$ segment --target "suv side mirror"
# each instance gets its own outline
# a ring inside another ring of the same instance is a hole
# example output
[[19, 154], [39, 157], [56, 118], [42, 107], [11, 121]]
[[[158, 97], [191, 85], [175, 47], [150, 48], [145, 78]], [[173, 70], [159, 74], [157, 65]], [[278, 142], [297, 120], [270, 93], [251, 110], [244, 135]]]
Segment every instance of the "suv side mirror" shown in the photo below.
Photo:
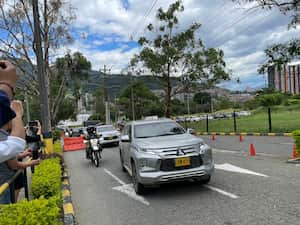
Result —
[[129, 135], [125, 135], [121, 136], [121, 142], [130, 142], [130, 140]]

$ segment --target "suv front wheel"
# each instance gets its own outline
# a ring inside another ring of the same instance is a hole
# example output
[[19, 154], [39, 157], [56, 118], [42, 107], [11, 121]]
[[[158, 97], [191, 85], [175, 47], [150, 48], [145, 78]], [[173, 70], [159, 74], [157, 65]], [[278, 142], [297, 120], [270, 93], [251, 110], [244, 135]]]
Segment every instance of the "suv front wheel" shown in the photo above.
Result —
[[137, 176], [136, 167], [134, 162], [133, 161], [131, 165], [132, 171], [132, 176], [133, 186], [136, 193], [141, 195], [144, 194], [145, 194], [146, 190], [146, 188], [142, 184], [138, 182]]
[[122, 154], [121, 149], [119, 150], [120, 154], [120, 161], [123, 173], [124, 172], [126, 172], [126, 168], [124, 166], [124, 160]]

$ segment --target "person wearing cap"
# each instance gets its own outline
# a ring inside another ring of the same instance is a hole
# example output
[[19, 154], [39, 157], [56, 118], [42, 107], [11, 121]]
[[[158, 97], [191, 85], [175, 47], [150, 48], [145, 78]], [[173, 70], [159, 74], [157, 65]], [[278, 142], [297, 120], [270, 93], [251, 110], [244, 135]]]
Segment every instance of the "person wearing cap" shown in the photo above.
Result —
[[[22, 120], [23, 112], [22, 103], [18, 101], [12, 101], [15, 91], [16, 82], [18, 78], [16, 71], [13, 65], [9, 61], [0, 61], [0, 185], [7, 181], [6, 180], [9, 171], [6, 162], [14, 158], [16, 158], [17, 154], [24, 150], [25, 146], [25, 132]], [[6, 189], [0, 196], [0, 204], [10, 204], [10, 190]]]
[[[22, 119], [23, 113], [22, 103], [19, 101], [12, 101], [14, 94], [16, 83], [18, 77], [15, 69], [13, 65], [8, 61], [0, 60], [0, 163], [8, 160], [14, 157], [19, 153], [24, 150], [25, 146], [25, 132]], [[10, 135], [8, 136], [7, 130], [10, 130]]]

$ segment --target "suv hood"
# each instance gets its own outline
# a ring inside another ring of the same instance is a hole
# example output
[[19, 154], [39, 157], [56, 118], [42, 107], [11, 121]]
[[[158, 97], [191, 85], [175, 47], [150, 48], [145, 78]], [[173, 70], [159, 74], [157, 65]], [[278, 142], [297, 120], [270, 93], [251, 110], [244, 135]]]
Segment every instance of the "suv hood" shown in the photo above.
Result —
[[104, 136], [115, 135], [119, 136], [119, 132], [117, 131], [102, 131], [104, 132], [99, 132], [99, 134], [102, 134]]
[[168, 148], [184, 146], [195, 145], [204, 141], [200, 138], [194, 136], [190, 134], [181, 134], [179, 135], [174, 135], [164, 136], [149, 138], [136, 138], [134, 141], [137, 146], [143, 148], [151, 149]]

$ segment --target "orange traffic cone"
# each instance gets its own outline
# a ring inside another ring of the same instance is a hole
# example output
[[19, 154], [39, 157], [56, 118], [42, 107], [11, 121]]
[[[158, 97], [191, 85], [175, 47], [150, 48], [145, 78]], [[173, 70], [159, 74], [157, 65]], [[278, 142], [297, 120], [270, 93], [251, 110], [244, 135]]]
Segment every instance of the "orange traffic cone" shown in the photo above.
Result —
[[239, 137], [239, 141], [242, 142], [243, 140], [243, 136], [241, 134]]
[[250, 144], [250, 148], [249, 153], [250, 156], [256, 156], [256, 152], [253, 144]]
[[293, 149], [293, 154], [292, 152], [293, 159], [297, 158], [298, 157], [297, 152], [296, 144], [294, 144]]
[[212, 134], [211, 136], [211, 140], [214, 141], [215, 141], [215, 134]]

